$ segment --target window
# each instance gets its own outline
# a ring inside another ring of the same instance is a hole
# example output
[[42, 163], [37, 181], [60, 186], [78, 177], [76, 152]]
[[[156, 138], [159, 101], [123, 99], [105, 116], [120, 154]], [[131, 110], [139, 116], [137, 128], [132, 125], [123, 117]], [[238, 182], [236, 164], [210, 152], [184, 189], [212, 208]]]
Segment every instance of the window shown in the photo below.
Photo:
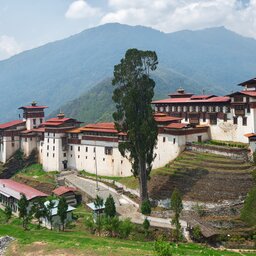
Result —
[[105, 161], [105, 158], [103, 158], [103, 161]]
[[227, 122], [227, 114], [224, 114], [224, 122]]
[[80, 155], [78, 155], [78, 158], [80, 158]]
[[111, 147], [105, 147], [105, 155], [112, 155], [113, 153], [113, 148]]
[[123, 164], [123, 160], [121, 160], [121, 164]]
[[87, 155], [85, 158], [87, 159]]
[[166, 140], [166, 137], [163, 137], [163, 142], [167, 141]]
[[247, 109], [247, 113], [250, 113], [250, 106], [248, 104]]
[[85, 150], [85, 152], [88, 152], [88, 147], [86, 147]]
[[173, 144], [177, 143], [176, 142], [176, 138], [173, 138]]
[[55, 144], [55, 139], [53, 139], [53, 144]]
[[231, 109], [230, 111], [230, 107], [226, 107], [227, 111], [227, 113], [230, 113]]
[[70, 150], [72, 151], [73, 150], [73, 146], [70, 146]]
[[216, 107], [214, 105], [212, 108], [212, 112], [216, 112]]
[[93, 151], [95, 154], [96, 150], [96, 147], [94, 147]]
[[47, 156], [48, 158], [49, 154], [47, 151]]
[[36, 125], [36, 119], [33, 119], [33, 125]]
[[47, 145], [47, 150], [49, 150], [49, 145]]
[[55, 146], [53, 146], [53, 151], [55, 151]]
[[247, 117], [243, 117], [243, 126], [246, 126], [247, 124]]
[[203, 112], [203, 122], [206, 122], [206, 114], [207, 113]]
[[188, 116], [186, 111], [185, 113], [185, 122], [189, 121], [188, 120]]
[[202, 106], [199, 106], [199, 112], [202, 112]]
[[30, 141], [32, 141], [32, 137], [31, 136]]
[[212, 125], [216, 125], [217, 123], [217, 116], [213, 114], [211, 115], [210, 116], [210, 124]]
[[78, 146], [78, 152], [80, 152], [80, 146]]
[[43, 119], [41, 117], [40, 119], [40, 123], [43, 123]]
[[66, 153], [63, 153], [63, 157], [66, 157]]
[[53, 157], [54, 159], [55, 155], [53, 152]]
[[195, 112], [196, 112], [196, 106], [192, 106], [192, 111]]
[[209, 112], [209, 108], [210, 107], [206, 106], [206, 112]]
[[47, 140], [48, 144], [49, 142], [49, 137]]
[[112, 159], [112, 163], [114, 163], [114, 159]]
[[13, 137], [12, 135], [11, 140], [14, 141], [14, 136]]
[[12, 141], [12, 147], [16, 146], [15, 145], [14, 141], [13, 143]]
[[25, 138], [25, 142], [27, 142], [27, 138]]
[[219, 112], [223, 112], [223, 106], [220, 106], [219, 108]]
[[73, 155], [71, 153], [70, 157], [72, 158]]
[[95, 156], [94, 159], [95, 161]]
[[237, 117], [233, 117], [233, 123], [236, 124], [237, 124]]

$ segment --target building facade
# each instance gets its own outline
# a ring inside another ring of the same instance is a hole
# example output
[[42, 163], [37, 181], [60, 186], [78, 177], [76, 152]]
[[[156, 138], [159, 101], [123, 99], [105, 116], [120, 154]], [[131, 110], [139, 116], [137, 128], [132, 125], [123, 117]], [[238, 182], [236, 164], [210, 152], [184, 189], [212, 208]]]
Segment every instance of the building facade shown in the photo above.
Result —
[[[34, 102], [29, 106], [24, 106], [20, 108], [23, 112], [23, 119], [10, 122], [0, 125], [0, 161], [4, 163], [13, 155], [16, 150], [21, 149], [27, 157], [35, 148], [39, 153], [39, 160], [45, 171], [62, 171], [67, 169], [84, 170], [95, 174], [107, 176], [132, 176], [131, 165], [128, 155], [122, 157], [118, 148], [119, 143], [127, 139], [126, 134], [119, 133], [115, 128], [114, 123], [106, 123], [88, 124], [81, 127], [81, 123], [75, 119], [65, 117], [62, 112], [56, 117], [48, 120], [44, 120], [44, 110], [47, 106], [39, 106]], [[155, 148], [155, 157], [152, 168], [160, 168], [173, 160], [185, 149], [186, 143], [191, 142], [201, 142], [209, 139], [249, 143], [251, 150], [255, 151], [256, 135], [256, 79], [252, 79], [240, 84], [243, 90], [224, 96], [208, 95], [195, 95], [191, 93], [187, 93], [181, 88], [175, 93], [169, 95], [169, 98], [152, 102], [155, 109], [155, 117], [158, 127], [158, 139]]]

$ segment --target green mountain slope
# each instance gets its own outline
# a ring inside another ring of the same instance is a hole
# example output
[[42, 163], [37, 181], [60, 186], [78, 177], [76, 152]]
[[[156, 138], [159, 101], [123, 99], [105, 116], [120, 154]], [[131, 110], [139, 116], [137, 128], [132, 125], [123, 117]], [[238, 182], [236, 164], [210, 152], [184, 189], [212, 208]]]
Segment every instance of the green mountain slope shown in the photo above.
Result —
[[167, 34], [148, 28], [140, 26], [132, 26], [117, 24], [107, 24], [98, 27], [86, 30], [69, 38], [48, 44], [41, 47], [24, 52], [4, 61], [0, 61], [0, 80], [1, 96], [0, 121], [15, 118], [18, 114], [16, 108], [33, 100], [49, 106], [50, 111], [57, 109], [66, 102], [75, 99], [89, 90], [95, 85], [104, 79], [112, 76], [114, 65], [119, 62], [127, 49], [134, 47], [141, 49], [155, 50], [159, 58], [159, 80], [164, 80], [167, 87], [172, 90], [173, 81], [177, 81], [175, 88], [181, 85], [188, 79], [195, 82], [196, 88], [201, 91], [203, 89], [219, 94], [225, 93], [236, 89], [234, 85], [255, 75], [256, 65], [256, 40], [245, 38], [223, 28], [215, 28], [198, 31], [183, 31]]

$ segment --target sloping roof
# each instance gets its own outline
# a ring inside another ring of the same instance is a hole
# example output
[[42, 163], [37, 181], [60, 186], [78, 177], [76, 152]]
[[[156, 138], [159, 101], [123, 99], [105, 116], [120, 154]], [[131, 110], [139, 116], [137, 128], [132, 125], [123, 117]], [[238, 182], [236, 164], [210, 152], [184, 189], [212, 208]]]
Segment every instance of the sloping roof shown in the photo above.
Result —
[[182, 118], [169, 116], [165, 115], [167, 116], [155, 116], [155, 121], [158, 122], [165, 122], [178, 121], [182, 120]]
[[0, 179], [0, 193], [2, 192], [11, 196], [19, 200], [21, 196], [21, 194], [23, 194], [28, 198], [26, 199], [30, 200], [36, 197], [45, 197], [48, 195], [27, 185], [20, 183], [17, 182], [10, 179]]
[[165, 128], [176, 129], [181, 129], [186, 127], [190, 125], [189, 124], [181, 123], [172, 123], [166, 126], [165, 127]]
[[78, 123], [82, 123], [80, 122], [75, 119], [71, 118], [67, 118], [63, 117], [64, 118], [53, 117], [55, 118], [51, 118], [47, 120], [39, 126], [59, 126], [65, 123], [67, 123], [71, 121]]
[[218, 102], [218, 103], [222, 102], [226, 102], [230, 101], [230, 97], [226, 96], [216, 96], [214, 97], [206, 98], [202, 99], [198, 99], [184, 98], [171, 98], [160, 100], [153, 101], [152, 104], [156, 104], [175, 103], [211, 103]]
[[246, 81], [239, 84], [238, 83], [239, 86], [254, 85], [256, 84], [256, 78], [252, 78], [252, 79]]
[[38, 105], [34, 106], [30, 105], [31, 106], [22, 106], [18, 108], [21, 109], [44, 109], [49, 107], [47, 106], [36, 106]]
[[197, 99], [207, 99], [213, 97], [218, 97], [215, 95], [194, 95], [190, 98], [194, 100]]
[[247, 133], [249, 134], [244, 134], [244, 136], [250, 138], [251, 137], [255, 137], [256, 135], [256, 133]]
[[252, 97], [256, 97], [256, 90], [246, 90], [242, 91], [238, 91], [230, 94], [227, 96], [232, 96], [240, 94], [247, 95]]
[[61, 186], [57, 188], [52, 191], [55, 195], [60, 196], [68, 192], [73, 192], [77, 190], [77, 189], [73, 187]]
[[115, 126], [113, 122], [108, 122], [104, 123], [89, 124], [85, 125], [87, 126], [81, 127], [81, 131], [83, 132], [87, 131], [91, 131], [107, 133], [115, 133], [117, 134], [118, 132], [115, 128]]
[[13, 121], [8, 122], [1, 124], [0, 125], [0, 129], [5, 129], [15, 126], [23, 124], [25, 124], [25, 121], [21, 120], [15, 120]]

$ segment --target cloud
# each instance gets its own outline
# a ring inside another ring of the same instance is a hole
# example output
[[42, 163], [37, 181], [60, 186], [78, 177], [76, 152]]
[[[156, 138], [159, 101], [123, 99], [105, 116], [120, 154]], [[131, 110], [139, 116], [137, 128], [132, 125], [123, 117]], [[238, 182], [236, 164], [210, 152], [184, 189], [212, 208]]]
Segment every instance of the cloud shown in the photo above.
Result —
[[65, 14], [65, 16], [66, 18], [75, 19], [89, 18], [100, 15], [100, 10], [97, 8], [91, 7], [86, 1], [82, 0], [77, 0], [70, 4], [70, 5], [68, 9]]
[[184, 29], [194, 30], [217, 26], [224, 26], [240, 34], [256, 38], [256, 0], [151, 0], [149, 5], [149, 0], [108, 0], [108, 9], [101, 18], [100, 24], [111, 22], [116, 22], [134, 25], [143, 25], [155, 28], [165, 32], [172, 32]]
[[15, 38], [6, 35], [2, 35], [1, 37], [0, 35], [0, 59], [4, 59], [16, 54], [20, 53], [21, 52], [21, 48], [19, 44], [16, 42]]

